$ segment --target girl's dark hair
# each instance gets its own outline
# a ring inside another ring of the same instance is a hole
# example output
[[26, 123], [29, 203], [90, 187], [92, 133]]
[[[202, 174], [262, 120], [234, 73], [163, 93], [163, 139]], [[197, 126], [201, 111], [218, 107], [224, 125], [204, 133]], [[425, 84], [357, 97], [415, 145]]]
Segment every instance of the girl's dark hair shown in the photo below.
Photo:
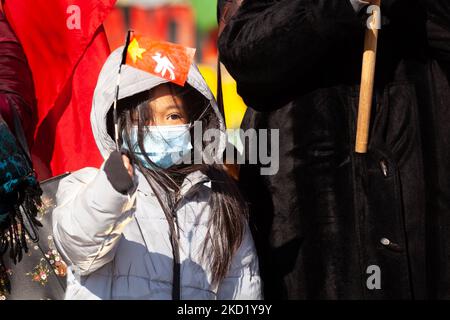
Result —
[[[184, 198], [180, 194], [181, 183], [188, 174], [199, 170], [210, 179], [212, 192], [209, 201], [211, 212], [211, 217], [208, 223], [208, 232], [202, 248], [202, 259], [210, 259], [210, 265], [212, 273], [212, 284], [218, 284], [226, 275], [231, 265], [233, 256], [241, 245], [245, 229], [245, 222], [248, 216], [247, 206], [234, 180], [227, 174], [223, 165], [211, 164], [176, 165], [166, 169], [151, 170], [146, 168], [134, 154], [130, 153], [130, 159], [144, 175], [158, 199], [168, 221], [172, 243], [178, 245], [176, 213]], [[144, 145], [145, 125], [153, 116], [147, 105], [153, 98], [152, 89], [123, 99], [118, 101], [119, 143], [125, 142], [131, 146], [129, 134], [132, 125], [138, 125], [138, 144], [147, 162], [156, 166], [146, 155]], [[188, 114], [189, 122], [202, 121], [203, 132], [209, 128], [217, 128], [218, 120], [208, 100], [196, 90], [187, 84], [183, 87], [169, 83], [170, 90], [173, 96], [180, 97]], [[108, 115], [108, 131], [114, 140], [112, 111]], [[198, 184], [189, 190], [189, 194], [195, 194], [202, 185]], [[175, 260], [178, 253], [174, 251]]]

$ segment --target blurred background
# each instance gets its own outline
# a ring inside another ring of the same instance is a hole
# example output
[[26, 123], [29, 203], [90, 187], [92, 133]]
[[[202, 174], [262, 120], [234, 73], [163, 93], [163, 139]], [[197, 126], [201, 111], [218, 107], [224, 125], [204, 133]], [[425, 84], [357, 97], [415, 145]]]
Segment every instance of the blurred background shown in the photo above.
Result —
[[[204, 77], [215, 95], [217, 91], [217, 40], [218, 36], [217, 13], [217, 0], [118, 0], [116, 6], [104, 23], [111, 51], [124, 44], [127, 30], [130, 28], [141, 34], [156, 40], [163, 40], [177, 43], [186, 46], [196, 48], [196, 61]], [[242, 100], [236, 92], [236, 83], [222, 65], [222, 70], [225, 113], [227, 128], [234, 129], [239, 127], [246, 108]]]

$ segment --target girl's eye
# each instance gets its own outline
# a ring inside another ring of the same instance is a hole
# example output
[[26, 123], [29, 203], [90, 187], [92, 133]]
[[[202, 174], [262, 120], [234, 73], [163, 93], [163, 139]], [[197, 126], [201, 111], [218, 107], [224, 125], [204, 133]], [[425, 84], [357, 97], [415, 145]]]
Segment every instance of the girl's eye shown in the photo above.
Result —
[[170, 120], [177, 120], [182, 119], [182, 116], [178, 114], [170, 114], [167, 119]]

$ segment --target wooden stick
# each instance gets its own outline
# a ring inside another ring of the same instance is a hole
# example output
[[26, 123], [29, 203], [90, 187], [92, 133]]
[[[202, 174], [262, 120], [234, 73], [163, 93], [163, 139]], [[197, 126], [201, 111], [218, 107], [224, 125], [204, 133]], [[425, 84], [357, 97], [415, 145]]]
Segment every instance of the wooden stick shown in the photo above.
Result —
[[[378, 35], [378, 31], [377, 26], [381, 25], [381, 21], [376, 21], [382, 17], [376, 9], [372, 14], [372, 21], [371, 28], [366, 30], [365, 38], [360, 91], [359, 105], [358, 110], [357, 129], [355, 149], [356, 153], [367, 153], [371, 110], [372, 104], [374, 84], [376, 60]], [[381, 0], [374, 0], [370, 2], [379, 7]]]

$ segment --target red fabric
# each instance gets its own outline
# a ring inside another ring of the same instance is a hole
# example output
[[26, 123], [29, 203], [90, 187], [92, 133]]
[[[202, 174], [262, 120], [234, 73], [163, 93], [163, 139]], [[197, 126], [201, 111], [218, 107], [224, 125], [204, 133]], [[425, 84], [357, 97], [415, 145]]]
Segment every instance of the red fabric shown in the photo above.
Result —
[[103, 24], [106, 32], [110, 48], [112, 51], [116, 49], [121, 46], [123, 46], [126, 38], [127, 32], [127, 27], [125, 21], [125, 15], [123, 9], [120, 7], [115, 7], [111, 13], [107, 17]]
[[149, 38], [156, 40], [167, 40], [168, 36], [167, 20], [166, 15], [167, 7], [165, 6], [162, 8], [149, 9], [137, 7], [130, 7], [130, 28], [134, 30], [138, 30], [145, 33]]
[[[115, 4], [115, 0], [34, 0], [32, 5], [26, 0], [5, 0], [4, 10], [9, 22], [20, 41], [28, 60], [33, 76], [38, 104], [37, 109], [37, 125], [34, 136], [35, 140], [32, 152], [39, 178], [43, 179], [69, 171], [74, 171], [86, 166], [99, 166], [102, 160], [95, 143], [90, 126], [90, 113], [93, 93], [100, 70], [110, 51], [102, 23]], [[71, 4], [79, 7], [80, 28], [69, 29], [67, 23], [73, 15], [73, 11], [67, 11]]]
[[[192, 8], [188, 5], [172, 5], [168, 6], [163, 6], [147, 9], [136, 7], [130, 8], [130, 28], [142, 32], [148, 37], [154, 40], [169, 41], [177, 43], [186, 46], [191, 47], [195, 46], [196, 41], [195, 18]], [[175, 30], [174, 34], [171, 34], [169, 26], [173, 22]]]
[[177, 44], [161, 41], [154, 41], [149, 38], [134, 34], [128, 47], [126, 60], [126, 64], [166, 79], [182, 86], [185, 84], [191, 64], [193, 61], [196, 49], [182, 46]]

